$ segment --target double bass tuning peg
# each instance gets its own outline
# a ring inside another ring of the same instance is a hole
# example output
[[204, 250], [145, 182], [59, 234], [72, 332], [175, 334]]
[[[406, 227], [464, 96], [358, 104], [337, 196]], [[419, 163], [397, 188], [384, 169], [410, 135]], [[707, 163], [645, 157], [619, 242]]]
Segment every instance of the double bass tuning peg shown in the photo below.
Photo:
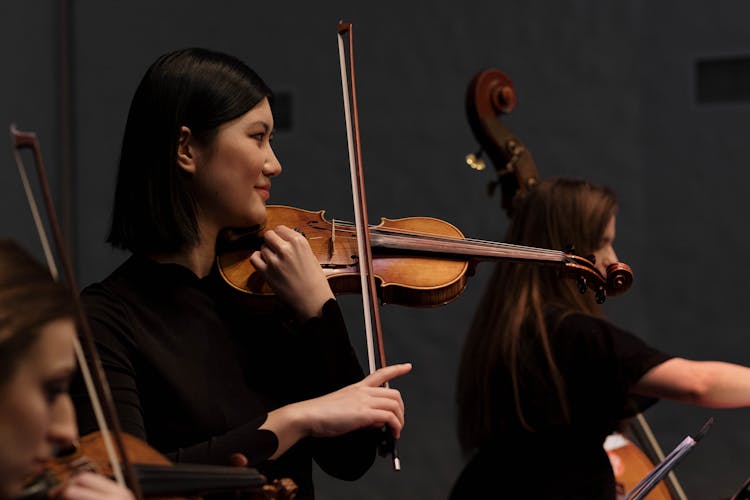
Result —
[[486, 162], [480, 157], [483, 155], [483, 151], [481, 148], [475, 153], [470, 153], [465, 156], [465, 160], [466, 164], [474, 170], [480, 171], [486, 169]]

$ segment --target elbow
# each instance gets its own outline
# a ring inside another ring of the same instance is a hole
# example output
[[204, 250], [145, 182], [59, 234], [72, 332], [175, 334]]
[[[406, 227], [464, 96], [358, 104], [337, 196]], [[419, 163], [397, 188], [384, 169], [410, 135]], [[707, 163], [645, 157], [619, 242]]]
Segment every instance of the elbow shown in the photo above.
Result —
[[710, 384], [703, 380], [696, 380], [686, 389], [684, 402], [699, 406], [711, 406], [710, 401]]
[[665, 398], [703, 407], [721, 408], [734, 407], [746, 404], [750, 399], [750, 385], [746, 393], [742, 389], [742, 384], [738, 384], [734, 379], [738, 378], [736, 373], [728, 369], [728, 365], [724, 363], [708, 361], [693, 361], [680, 358], [673, 358], [652, 369], [644, 375], [637, 385], [635, 392], [647, 396]]
[[699, 406], [713, 406], [712, 396], [713, 380], [713, 376], [711, 370], [701, 362], [693, 362], [691, 368], [684, 378], [682, 392], [682, 400], [687, 403]]

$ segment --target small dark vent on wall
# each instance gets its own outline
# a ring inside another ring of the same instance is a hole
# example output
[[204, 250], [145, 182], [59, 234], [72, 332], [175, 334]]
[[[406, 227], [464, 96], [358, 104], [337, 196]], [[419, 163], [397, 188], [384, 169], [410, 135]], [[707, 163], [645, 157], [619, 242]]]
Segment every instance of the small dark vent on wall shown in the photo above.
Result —
[[274, 126], [277, 131], [287, 132], [292, 130], [293, 124], [293, 114], [292, 105], [293, 101], [291, 92], [275, 92], [271, 101], [272, 110], [274, 119]]
[[729, 103], [750, 101], [750, 56], [731, 57], [696, 60], [696, 99], [699, 104]]

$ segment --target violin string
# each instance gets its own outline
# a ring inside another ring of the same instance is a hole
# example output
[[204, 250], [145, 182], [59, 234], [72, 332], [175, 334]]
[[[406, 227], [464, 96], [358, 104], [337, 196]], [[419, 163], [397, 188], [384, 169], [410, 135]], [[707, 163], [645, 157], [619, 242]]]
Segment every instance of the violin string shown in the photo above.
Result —
[[[438, 241], [444, 241], [450, 243], [460, 243], [464, 242], [496, 247], [505, 247], [513, 249], [523, 249], [543, 253], [549, 253], [555, 255], [563, 254], [564, 252], [556, 250], [546, 249], [535, 247], [512, 244], [501, 242], [471, 238], [463, 238], [439, 235], [426, 234], [420, 232], [403, 229], [394, 229], [390, 228], [386, 229], [373, 226], [372, 231], [382, 234], [392, 234], [398, 236], [412, 236], [416, 238], [427, 239]], [[353, 225], [344, 221], [336, 220], [337, 224], [344, 225], [344, 227], [349, 227], [353, 230]]]
[[[493, 241], [470, 238], [462, 238], [438, 235], [432, 235], [400, 229], [387, 229], [372, 227], [370, 231], [374, 234], [391, 235], [397, 238], [401, 237], [418, 239], [440, 243], [447, 243], [453, 245], [460, 245], [465, 244], [469, 248], [474, 246], [479, 247], [488, 247], [500, 249], [514, 250], [530, 252], [540, 256], [545, 255], [550, 257], [561, 258], [566, 254], [562, 251]], [[336, 220], [338, 227], [339, 234], [348, 232], [354, 234], [355, 230], [352, 224], [346, 221]]]

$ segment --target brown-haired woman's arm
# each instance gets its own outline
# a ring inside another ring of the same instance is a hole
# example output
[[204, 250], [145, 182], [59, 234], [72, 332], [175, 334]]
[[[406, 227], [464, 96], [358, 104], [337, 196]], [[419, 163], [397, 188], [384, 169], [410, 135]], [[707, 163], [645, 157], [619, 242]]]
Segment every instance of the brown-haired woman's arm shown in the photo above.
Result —
[[750, 406], [750, 368], [735, 364], [717, 361], [695, 361], [682, 358], [673, 358], [654, 367], [645, 374], [632, 389], [635, 394], [669, 399], [705, 407], [720, 408], [733, 408]]

